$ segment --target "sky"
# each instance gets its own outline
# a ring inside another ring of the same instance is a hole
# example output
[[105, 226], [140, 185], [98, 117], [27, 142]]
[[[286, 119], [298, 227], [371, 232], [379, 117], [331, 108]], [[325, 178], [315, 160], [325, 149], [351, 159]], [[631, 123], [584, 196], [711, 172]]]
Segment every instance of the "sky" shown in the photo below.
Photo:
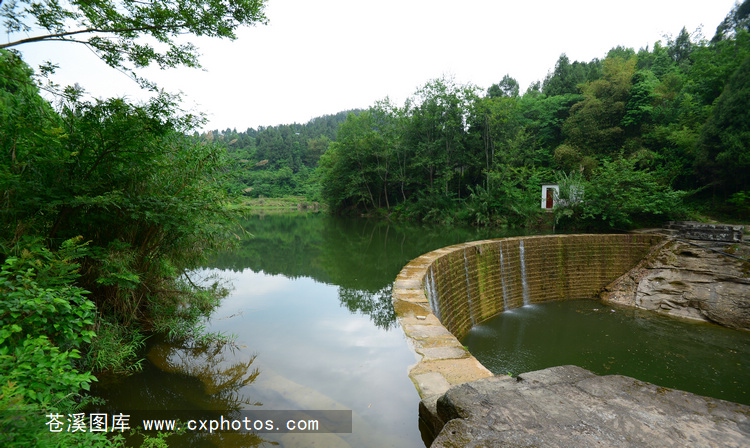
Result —
[[[460, 83], [471, 83], [485, 90], [508, 73], [520, 83], [522, 93], [533, 82], [543, 80], [563, 52], [574, 62], [606, 57], [608, 50], [619, 45], [637, 49], [665, 41], [665, 35], [676, 36], [684, 26], [691, 34], [699, 29], [708, 40], [734, 4], [735, 0], [631, 0], [627, 2], [603, 0], [460, 0], [268, 0], [266, 10], [269, 24], [239, 29], [236, 40], [192, 39], [200, 47], [203, 70], [180, 68], [163, 71], [148, 69], [138, 72], [169, 92], [182, 92], [184, 109], [205, 113], [208, 121], [203, 130], [232, 128], [241, 131], [262, 126], [305, 122], [317, 117], [355, 108], [366, 108], [387, 97], [399, 106], [419, 88], [432, 79], [450, 75]], [[47, 59], [61, 65], [52, 80], [62, 85], [80, 84], [91, 96], [142, 99], [146, 96], [131, 79], [103, 63], [81, 44], [50, 42], [16, 47], [32, 67]], [[7, 40], [0, 26], [1, 41]]]

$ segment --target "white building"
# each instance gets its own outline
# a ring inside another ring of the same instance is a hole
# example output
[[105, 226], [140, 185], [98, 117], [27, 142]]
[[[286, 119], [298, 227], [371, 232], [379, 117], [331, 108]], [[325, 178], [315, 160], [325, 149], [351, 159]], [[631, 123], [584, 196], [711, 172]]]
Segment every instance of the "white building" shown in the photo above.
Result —
[[546, 184], [542, 185], [541, 200], [541, 208], [547, 210], [552, 210], [554, 206], [557, 202], [559, 197], [559, 184]]

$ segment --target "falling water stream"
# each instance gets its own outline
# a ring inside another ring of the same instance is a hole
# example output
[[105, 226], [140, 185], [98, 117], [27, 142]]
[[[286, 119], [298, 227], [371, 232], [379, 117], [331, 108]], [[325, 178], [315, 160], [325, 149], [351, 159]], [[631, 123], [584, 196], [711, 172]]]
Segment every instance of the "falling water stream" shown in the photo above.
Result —
[[523, 305], [525, 306], [530, 304], [529, 289], [526, 274], [526, 266], [524, 250], [524, 243], [522, 239], [519, 243], [520, 269], [522, 282], [522, 287]]

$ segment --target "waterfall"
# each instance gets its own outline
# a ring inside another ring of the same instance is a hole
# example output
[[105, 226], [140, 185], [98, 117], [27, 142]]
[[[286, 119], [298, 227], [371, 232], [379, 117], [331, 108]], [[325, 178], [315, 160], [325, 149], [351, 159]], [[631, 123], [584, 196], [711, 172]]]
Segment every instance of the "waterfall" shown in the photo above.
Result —
[[438, 295], [435, 283], [434, 266], [430, 266], [430, 268], [427, 274], [426, 284], [428, 300], [434, 315], [439, 319], [441, 318], [440, 313]]
[[472, 326], [476, 324], [473, 313], [472, 300], [471, 296], [470, 283], [469, 271], [468, 260], [466, 253], [466, 248], [463, 252], [465, 264], [465, 274], [467, 290], [467, 298], [469, 310], [470, 317]]
[[508, 294], [508, 287], [506, 284], [506, 278], [505, 269], [504, 256], [502, 248], [502, 242], [498, 243], [500, 258], [501, 278], [503, 297], [503, 310], [506, 311], [508, 310], [508, 304], [507, 300]]
[[528, 283], [527, 282], [525, 262], [525, 258], [524, 241], [521, 239], [519, 243], [520, 263], [522, 283], [523, 305], [525, 306], [530, 304]]

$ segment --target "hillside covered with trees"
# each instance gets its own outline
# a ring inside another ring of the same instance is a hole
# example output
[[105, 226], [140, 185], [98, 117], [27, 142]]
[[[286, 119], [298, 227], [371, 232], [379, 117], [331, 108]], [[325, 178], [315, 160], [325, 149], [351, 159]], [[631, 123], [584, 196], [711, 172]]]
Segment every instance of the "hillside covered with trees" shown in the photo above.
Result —
[[294, 195], [320, 199], [320, 181], [317, 175], [318, 162], [322, 154], [328, 150], [329, 143], [335, 139], [339, 126], [345, 121], [350, 113], [357, 114], [362, 110], [352, 110], [315, 118], [304, 124], [297, 124], [250, 128], [243, 132], [232, 129], [210, 131], [201, 137], [220, 143], [226, 147], [228, 155], [235, 161], [235, 176], [231, 191], [251, 197], [280, 197]]
[[750, 100], [748, 90], [750, 71], [750, 3], [746, 1], [731, 10], [710, 40], [683, 28], [675, 37], [668, 37], [647, 49], [613, 48], [602, 58], [586, 62], [572, 61], [563, 53], [545, 78], [521, 93], [518, 82], [509, 74], [486, 90], [471, 84], [460, 84], [448, 77], [430, 80], [401, 106], [385, 98], [364, 111], [349, 114], [338, 129], [316, 130], [321, 120], [331, 124], [342, 119], [342, 114], [316, 119], [305, 125], [281, 126], [238, 133], [229, 130], [217, 134], [230, 143], [230, 152], [245, 163], [237, 188], [250, 195], [306, 194], [309, 199], [326, 201], [332, 211], [447, 223], [460, 221], [483, 225], [534, 225], [540, 219], [540, 184], [559, 182], [563, 199], [571, 196], [570, 187], [582, 194], [555, 211], [557, 222], [576, 227], [627, 228], [686, 216], [686, 210], [696, 208], [746, 218], [750, 212]]

